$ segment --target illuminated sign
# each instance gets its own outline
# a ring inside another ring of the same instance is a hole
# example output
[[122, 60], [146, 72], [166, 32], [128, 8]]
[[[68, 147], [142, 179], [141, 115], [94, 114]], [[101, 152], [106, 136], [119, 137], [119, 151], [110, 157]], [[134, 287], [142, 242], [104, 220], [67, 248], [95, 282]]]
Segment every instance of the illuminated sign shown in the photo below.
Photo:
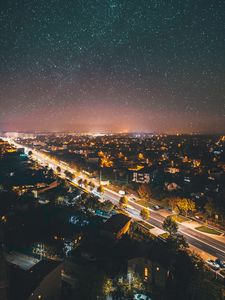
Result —
[[132, 181], [139, 183], [149, 183], [150, 181], [150, 174], [148, 173], [142, 173], [134, 172], [133, 175], [133, 177]]

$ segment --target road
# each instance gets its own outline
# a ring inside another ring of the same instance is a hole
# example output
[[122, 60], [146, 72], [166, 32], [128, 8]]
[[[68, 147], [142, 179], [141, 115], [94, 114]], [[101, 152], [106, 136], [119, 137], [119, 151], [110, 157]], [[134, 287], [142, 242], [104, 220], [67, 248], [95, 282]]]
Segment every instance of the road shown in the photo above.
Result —
[[[185, 237], [189, 244], [194, 246], [199, 249], [221, 259], [221, 260], [225, 260], [225, 244], [221, 241], [214, 239], [207, 235], [185, 226], [179, 223], [179, 227], [178, 231]], [[25, 147], [26, 152], [32, 151], [33, 157], [40, 163], [44, 165], [48, 164], [55, 172], [58, 165], [63, 172], [67, 170], [74, 174], [74, 170], [61, 161], [54, 160], [48, 157], [43, 153], [34, 149], [29, 148]], [[162, 229], [162, 224], [165, 218], [159, 214], [160, 213], [150, 209], [150, 219], [148, 223], [154, 226]], [[107, 188], [104, 189], [103, 198], [111, 200], [114, 204], [118, 204], [121, 196], [117, 193]], [[130, 214], [133, 218], [137, 218], [143, 206], [129, 199], [129, 205], [134, 210]], [[80, 178], [85, 179], [89, 179], [85, 174], [80, 174], [74, 181], [77, 185], [77, 182]], [[25, 146], [17, 144], [14, 140], [7, 140], [12, 144], [13, 144], [17, 147], [23, 147]], [[94, 179], [92, 180], [96, 186], [99, 185], [98, 181]]]
[[[180, 233], [187, 239], [188, 243], [216, 257], [218, 257], [223, 260], [225, 260], [225, 244], [222, 242], [214, 239], [200, 232], [198, 232], [181, 224], [179, 224], [179, 233]], [[149, 224], [159, 228], [162, 229], [162, 224], [165, 218], [158, 213], [150, 209], [150, 219], [148, 222]], [[114, 203], [118, 203], [119, 200], [121, 196], [113, 192], [108, 189], [105, 189], [105, 194], [109, 200], [113, 201]], [[133, 207], [136, 211], [140, 212], [140, 210], [144, 207], [130, 200], [129, 200], [128, 204]], [[135, 213], [132, 217], [136, 217]]]

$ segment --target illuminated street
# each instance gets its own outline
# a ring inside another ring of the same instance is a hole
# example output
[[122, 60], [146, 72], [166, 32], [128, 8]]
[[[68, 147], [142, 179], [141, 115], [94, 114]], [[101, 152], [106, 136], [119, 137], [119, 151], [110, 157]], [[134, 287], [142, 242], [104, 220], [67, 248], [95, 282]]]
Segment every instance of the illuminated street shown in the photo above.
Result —
[[224, 83], [225, 63], [225, 1], [90, 0], [68, 1], [45, 0], [31, 1], [12, 0], [2, 1], [0, 23], [0, 247], [0, 300], [160, 300], [225, 300], [225, 87]]
[[[179, 223], [179, 232], [186, 238], [189, 243], [197, 248], [223, 260], [225, 260], [225, 245], [224, 241], [217, 240], [195, 230], [189, 228]], [[73, 169], [64, 165], [61, 161], [57, 162], [47, 157], [42, 153], [34, 149], [26, 148], [26, 152], [32, 151], [34, 159], [38, 160], [41, 164], [45, 165], [49, 165], [55, 172], [58, 166], [60, 166], [62, 173], [68, 171], [74, 173]], [[151, 209], [150, 215], [150, 219], [148, 223], [161, 229], [164, 218], [160, 214], [152, 210]], [[118, 204], [121, 197], [121, 195], [111, 190], [108, 187], [104, 189], [103, 198], [111, 200], [114, 204]], [[129, 205], [134, 209], [133, 213], [129, 212], [129, 213], [135, 220], [140, 213], [140, 209], [145, 208], [131, 200], [129, 200]], [[75, 178], [74, 183], [79, 186], [77, 182], [80, 178], [85, 179], [88, 177], [84, 174], [83, 174]], [[23, 146], [18, 144], [12, 140], [8, 140], [12, 143], [17, 147]], [[96, 180], [92, 180], [97, 187], [100, 183]]]

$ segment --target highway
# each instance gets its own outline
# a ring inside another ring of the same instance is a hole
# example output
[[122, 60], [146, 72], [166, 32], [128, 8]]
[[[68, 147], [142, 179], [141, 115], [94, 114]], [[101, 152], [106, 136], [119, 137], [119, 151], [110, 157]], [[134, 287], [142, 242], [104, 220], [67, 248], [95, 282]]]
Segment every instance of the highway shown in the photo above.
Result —
[[[221, 260], [225, 260], [225, 244], [221, 241], [215, 239], [203, 233], [199, 232], [184, 225], [180, 224], [178, 231], [185, 237], [189, 244], [194, 246], [199, 249], [221, 259]], [[73, 169], [68, 166], [64, 163], [48, 157], [43, 153], [34, 149], [26, 147], [18, 144], [14, 141], [10, 139], [7, 139], [9, 143], [13, 144], [16, 147], [24, 147], [27, 152], [32, 150], [33, 156], [40, 164], [45, 165], [49, 165], [54, 171], [59, 166], [63, 172], [67, 170], [71, 172], [71, 173], [75, 173]], [[160, 215], [158, 211], [157, 212], [150, 209], [150, 218], [147, 222], [152, 225], [161, 229], [162, 229], [162, 224], [164, 220], [164, 217]], [[102, 196], [106, 199], [111, 200], [114, 204], [118, 204], [120, 199], [121, 195], [111, 190], [108, 187], [104, 189]], [[132, 212], [130, 212], [130, 216], [137, 219], [143, 206], [139, 204], [134, 201], [130, 200], [128, 195], [129, 202], [129, 206], [132, 207]], [[74, 181], [75, 185], [80, 178], [85, 179], [89, 179], [86, 175], [82, 173], [81, 175], [77, 176]], [[99, 183], [95, 178], [90, 180], [98, 187]]]

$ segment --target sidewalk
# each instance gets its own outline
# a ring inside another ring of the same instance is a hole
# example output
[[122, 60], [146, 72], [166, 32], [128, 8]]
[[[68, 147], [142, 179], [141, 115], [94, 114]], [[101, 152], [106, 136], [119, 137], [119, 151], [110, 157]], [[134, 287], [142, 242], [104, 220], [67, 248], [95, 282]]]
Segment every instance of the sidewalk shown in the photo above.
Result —
[[165, 233], [165, 231], [157, 227], [154, 227], [154, 228], [150, 230], [150, 233], [156, 236], [158, 236], [164, 233]]
[[[204, 226], [208, 227], [207, 225], [205, 225], [196, 221], [191, 220], [189, 221], [183, 222], [181, 223], [182, 225], [187, 227], [193, 230], [194, 230], [199, 233], [205, 234], [205, 235], [217, 240], [225, 243], [225, 237], [221, 231], [221, 234], [221, 235], [212, 234], [200, 231], [195, 228], [199, 227]], [[215, 229], [215, 230], [220, 232], [218, 229]], [[213, 227], [209, 227], [210, 228], [211, 228]]]
[[[204, 234], [214, 239], [225, 243], [225, 233], [220, 230], [217, 229], [212, 226], [205, 224], [201, 222], [201, 223], [191, 219], [187, 220], [189, 221], [185, 221], [180, 223], [178, 221], [178, 223], [183, 225], [184, 226], [196, 231], [196, 232]], [[205, 226], [213, 229], [219, 232], [221, 232], [221, 235], [212, 234], [200, 231], [195, 228], [201, 226]], [[162, 210], [158, 211], [161, 216], [165, 217], [165, 218], [169, 216], [174, 215], [174, 213], [169, 211], [165, 209], [160, 209]]]

